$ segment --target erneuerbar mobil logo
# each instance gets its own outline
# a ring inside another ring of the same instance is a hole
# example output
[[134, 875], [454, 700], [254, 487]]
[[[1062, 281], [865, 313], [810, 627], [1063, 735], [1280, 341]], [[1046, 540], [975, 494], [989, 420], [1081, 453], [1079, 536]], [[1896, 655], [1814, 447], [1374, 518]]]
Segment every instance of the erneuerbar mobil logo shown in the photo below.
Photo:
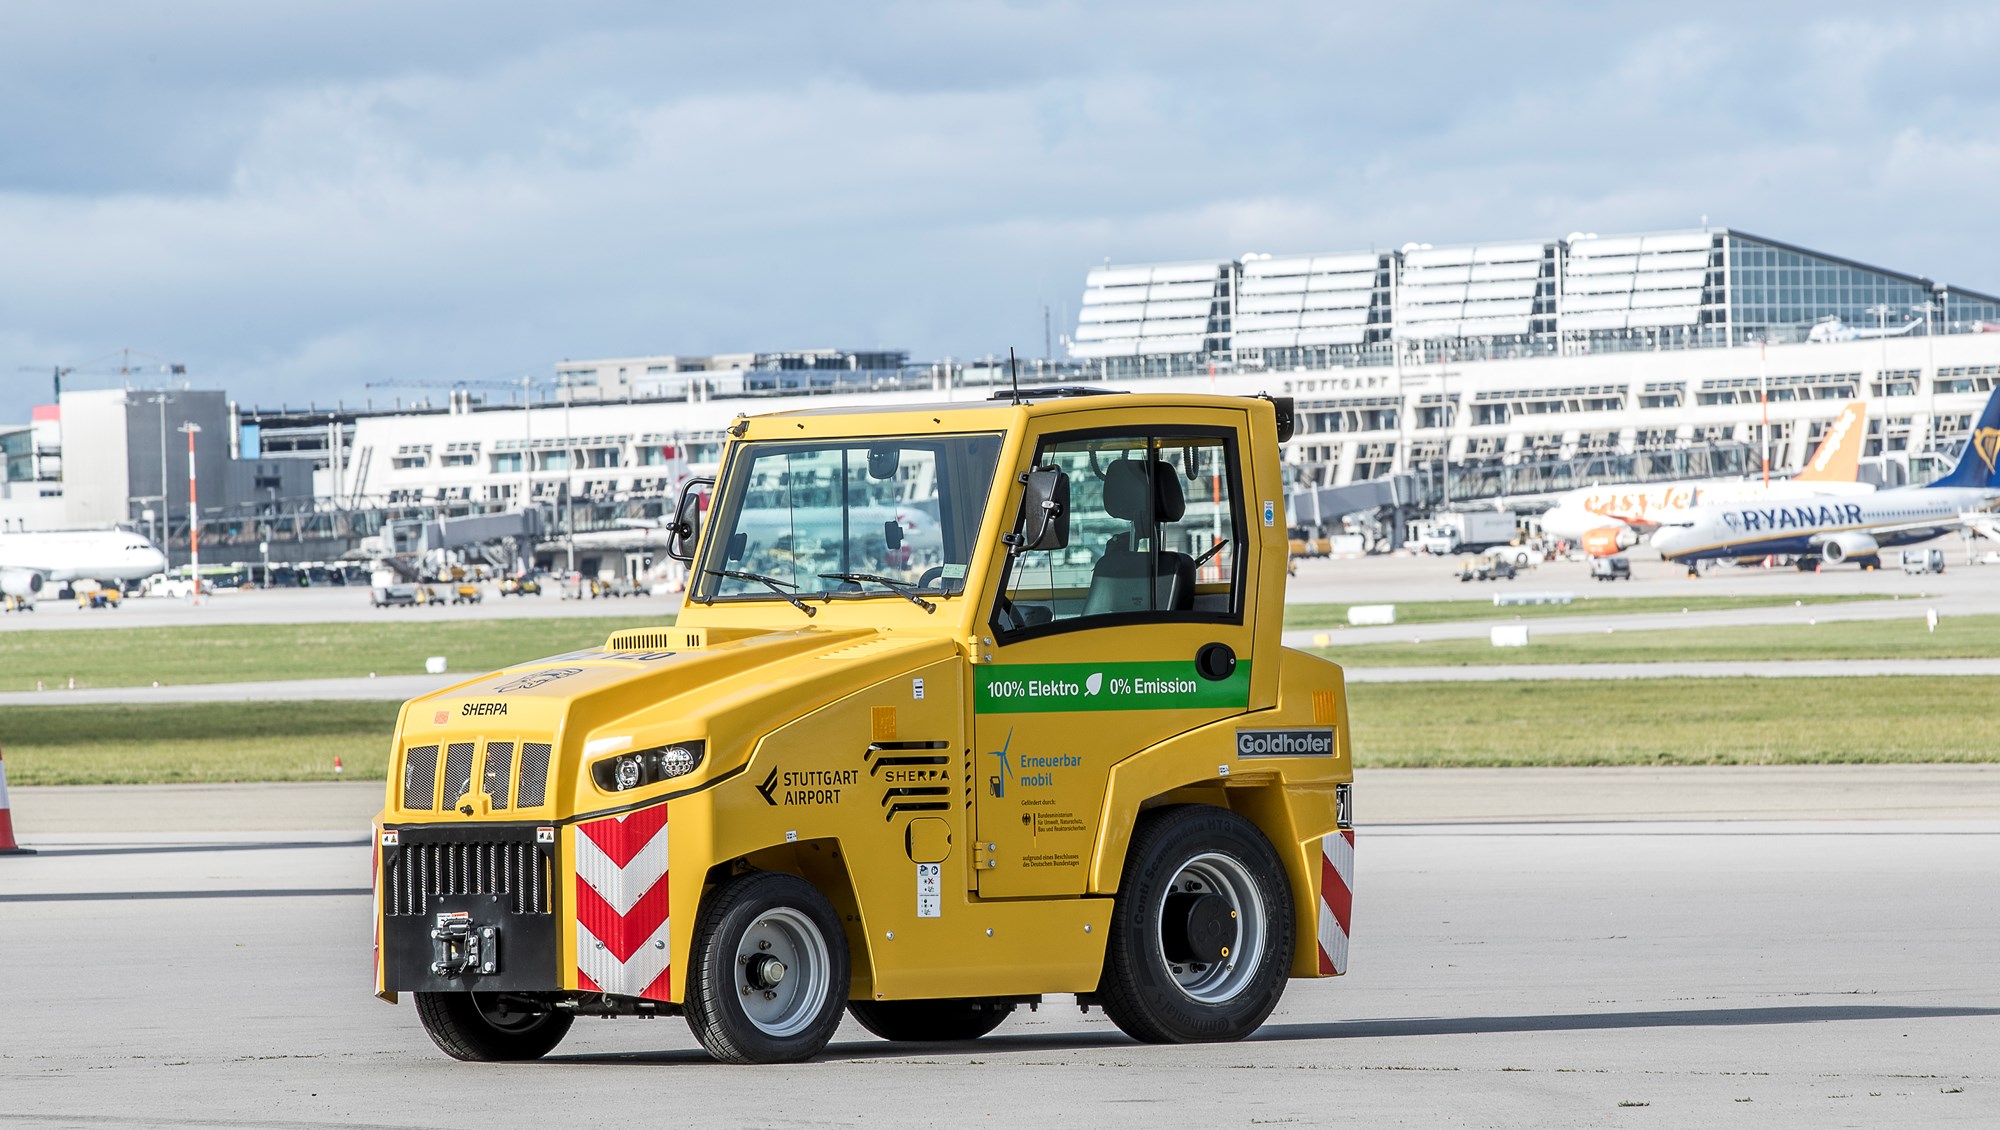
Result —
[[1238, 730], [1237, 735], [1237, 755], [1243, 757], [1279, 757], [1302, 756], [1328, 757], [1334, 754], [1334, 734], [1332, 728], [1310, 729]]

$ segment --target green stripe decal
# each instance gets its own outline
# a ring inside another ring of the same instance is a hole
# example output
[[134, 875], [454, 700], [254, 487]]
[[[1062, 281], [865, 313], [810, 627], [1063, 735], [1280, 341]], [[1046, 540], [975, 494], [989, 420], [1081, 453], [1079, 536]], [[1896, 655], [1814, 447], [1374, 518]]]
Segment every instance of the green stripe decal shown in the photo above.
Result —
[[975, 711], [983, 714], [1181, 709], [1243, 709], [1249, 697], [1250, 663], [1240, 661], [1229, 678], [1216, 682], [1200, 677], [1191, 660], [1155, 662], [1017, 664], [976, 667]]

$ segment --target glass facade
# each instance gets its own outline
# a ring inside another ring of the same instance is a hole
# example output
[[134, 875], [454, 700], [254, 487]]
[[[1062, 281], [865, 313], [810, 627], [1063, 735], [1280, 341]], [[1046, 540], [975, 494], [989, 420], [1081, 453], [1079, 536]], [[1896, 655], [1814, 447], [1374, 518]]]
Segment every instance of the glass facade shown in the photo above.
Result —
[[1726, 229], [1705, 228], [1638, 235], [1574, 235], [1561, 241], [1440, 246], [1409, 244], [1401, 251], [1278, 257], [1252, 254], [1241, 261], [1098, 268], [1090, 272], [1069, 356], [1098, 364], [1106, 378], [1197, 373], [1214, 364], [1242, 369], [1367, 368], [1408, 360], [1429, 361], [1690, 348], [2000, 330], [2000, 299]]

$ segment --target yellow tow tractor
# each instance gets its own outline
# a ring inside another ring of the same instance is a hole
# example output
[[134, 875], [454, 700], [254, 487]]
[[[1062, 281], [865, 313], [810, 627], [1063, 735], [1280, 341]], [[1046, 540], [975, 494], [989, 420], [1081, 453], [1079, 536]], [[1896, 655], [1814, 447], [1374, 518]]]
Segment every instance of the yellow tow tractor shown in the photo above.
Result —
[[805, 1060], [824, 1048], [845, 1011], [889, 1041], [975, 1039], [1045, 994], [1074, 994], [1143, 1042], [1226, 1041], [1250, 1035], [1270, 1015], [1289, 979], [1345, 972], [1352, 891], [1351, 761], [1342, 670], [1280, 644], [1287, 556], [1278, 447], [1292, 428], [1290, 400], [1042, 388], [971, 403], [791, 412], [735, 420], [715, 480], [688, 484], [670, 524], [671, 553], [692, 565], [688, 599], [676, 626], [616, 631], [603, 645], [477, 677], [402, 707], [375, 844], [376, 991], [391, 1003], [408, 991], [432, 1040], [460, 1060], [528, 1060], [555, 1048], [577, 1016], [681, 1015], [719, 1060], [763, 1063]]
[[123, 596], [122, 591], [115, 587], [107, 586], [88, 587], [80, 584], [73, 587], [79, 608], [92, 609], [114, 609], [120, 606]]

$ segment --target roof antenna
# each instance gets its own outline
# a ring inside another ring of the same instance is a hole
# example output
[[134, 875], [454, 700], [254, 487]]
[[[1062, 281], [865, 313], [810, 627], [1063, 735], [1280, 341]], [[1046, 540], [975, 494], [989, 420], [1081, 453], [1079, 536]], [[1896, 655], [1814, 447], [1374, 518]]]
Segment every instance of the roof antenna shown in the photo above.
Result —
[[1009, 367], [1014, 399], [1017, 404], [1020, 399], [1017, 362], [1014, 348], [1010, 345], [1009, 356]]

